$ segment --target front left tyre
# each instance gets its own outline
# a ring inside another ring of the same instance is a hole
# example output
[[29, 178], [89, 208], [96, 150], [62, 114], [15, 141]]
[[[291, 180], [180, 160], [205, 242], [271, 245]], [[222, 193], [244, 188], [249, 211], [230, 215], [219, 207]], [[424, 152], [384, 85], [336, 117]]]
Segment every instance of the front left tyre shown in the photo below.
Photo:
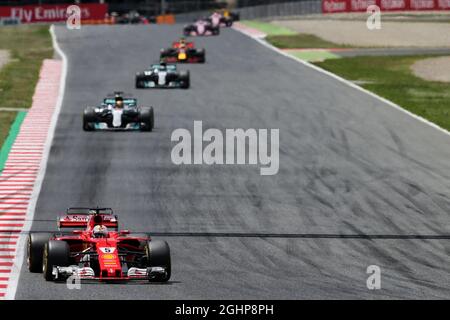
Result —
[[70, 249], [68, 243], [64, 241], [56, 240], [49, 240], [44, 247], [42, 268], [44, 277], [46, 281], [50, 281], [54, 280], [53, 272], [53, 268], [57, 266], [64, 267], [69, 266], [70, 254]]
[[136, 77], [135, 81], [135, 85], [136, 89], [140, 89], [145, 88], [145, 80], [143, 79], [143, 75], [141, 74], [137, 74]]
[[95, 120], [96, 116], [95, 109], [93, 108], [86, 108], [83, 114], [83, 130], [86, 131], [94, 131], [95, 129]]

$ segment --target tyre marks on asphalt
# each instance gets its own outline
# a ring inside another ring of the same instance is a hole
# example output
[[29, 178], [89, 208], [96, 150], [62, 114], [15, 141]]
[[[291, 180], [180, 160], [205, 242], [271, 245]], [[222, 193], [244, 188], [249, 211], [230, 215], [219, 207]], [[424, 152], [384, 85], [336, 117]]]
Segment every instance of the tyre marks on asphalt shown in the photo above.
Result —
[[21, 126], [20, 131], [10, 151], [3, 170], [0, 175], [0, 299], [5, 299], [7, 292], [8, 286], [13, 275], [19, 275], [21, 265], [16, 265], [15, 261], [18, 251], [19, 237], [28, 219], [28, 208], [40, 167], [45, 144], [58, 97], [59, 88], [62, 66], [62, 62], [58, 60], [44, 60], [40, 73], [40, 77], [34, 93], [32, 105]]

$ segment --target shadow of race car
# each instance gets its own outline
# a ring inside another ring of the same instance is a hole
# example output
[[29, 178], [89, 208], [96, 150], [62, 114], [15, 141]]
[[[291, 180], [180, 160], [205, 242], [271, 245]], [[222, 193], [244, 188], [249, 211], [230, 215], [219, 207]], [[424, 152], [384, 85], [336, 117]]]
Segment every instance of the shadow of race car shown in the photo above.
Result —
[[167, 282], [171, 275], [171, 264], [170, 249], [167, 243], [161, 240], [153, 240], [146, 234], [132, 234], [127, 230], [118, 231], [118, 219], [110, 208], [69, 208], [64, 216], [58, 218], [58, 229], [73, 228], [72, 233], [46, 233], [38, 232], [29, 234], [27, 242], [27, 262], [29, 271], [35, 273], [43, 273], [44, 279], [48, 281], [64, 281], [71, 277], [81, 280], [116, 281], [141, 280], [153, 282]]
[[117, 92], [105, 98], [100, 106], [94, 107], [88, 107], [84, 110], [83, 117], [83, 131], [108, 130], [129, 130], [152, 131], [154, 127], [154, 112], [153, 107], [139, 107], [137, 104], [137, 99], [129, 97], [123, 97], [123, 92]]
[[182, 40], [173, 43], [171, 48], [165, 49], [161, 49], [160, 60], [167, 63], [205, 63], [205, 49], [196, 49], [194, 42], [186, 42], [183, 38]]
[[188, 89], [190, 86], [190, 76], [189, 71], [177, 71], [177, 68], [175, 64], [167, 64], [163, 62], [159, 64], [155, 64], [151, 65], [149, 69], [142, 72], [136, 73], [136, 88], [177, 88]]

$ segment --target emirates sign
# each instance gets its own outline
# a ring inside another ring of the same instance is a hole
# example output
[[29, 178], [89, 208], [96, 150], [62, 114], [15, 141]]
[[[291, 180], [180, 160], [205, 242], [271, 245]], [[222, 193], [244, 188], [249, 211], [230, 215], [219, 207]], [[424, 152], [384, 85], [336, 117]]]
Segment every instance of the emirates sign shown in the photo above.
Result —
[[[53, 22], [61, 22], [67, 20], [67, 8], [71, 4], [63, 4], [59, 5], [38, 5], [16, 6], [0, 6], [0, 19], [11, 19], [18, 20], [22, 23]], [[105, 15], [108, 11], [108, 7], [107, 4], [79, 4], [81, 12], [81, 19], [85, 20], [89, 19], [96, 20], [104, 19]]]

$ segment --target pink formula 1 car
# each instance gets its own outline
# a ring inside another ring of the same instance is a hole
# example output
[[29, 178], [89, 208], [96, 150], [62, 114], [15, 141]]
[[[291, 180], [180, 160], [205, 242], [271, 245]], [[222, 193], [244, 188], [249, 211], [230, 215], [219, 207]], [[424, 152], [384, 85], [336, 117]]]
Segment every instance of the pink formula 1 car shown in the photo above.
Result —
[[183, 34], [186, 36], [200, 36], [219, 35], [220, 31], [220, 26], [214, 26], [210, 20], [208, 19], [200, 19], [193, 23], [194, 24], [189, 24], [184, 26]]

